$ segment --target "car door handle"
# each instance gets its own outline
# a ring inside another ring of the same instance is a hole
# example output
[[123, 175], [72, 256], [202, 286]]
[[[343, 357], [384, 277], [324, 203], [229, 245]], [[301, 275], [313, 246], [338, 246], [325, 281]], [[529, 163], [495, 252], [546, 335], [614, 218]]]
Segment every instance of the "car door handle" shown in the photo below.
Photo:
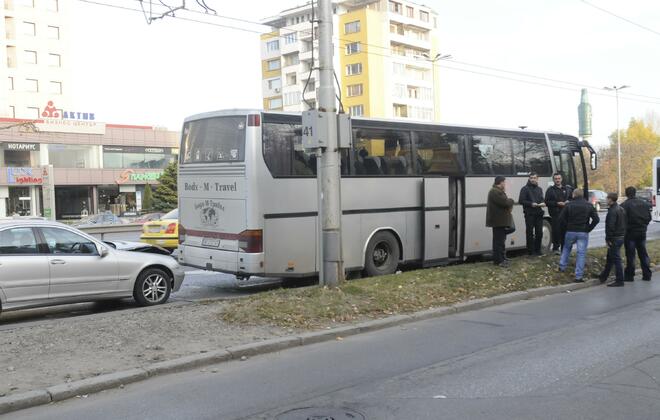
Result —
[[66, 264], [66, 261], [59, 259], [54, 259], [49, 262], [52, 264]]

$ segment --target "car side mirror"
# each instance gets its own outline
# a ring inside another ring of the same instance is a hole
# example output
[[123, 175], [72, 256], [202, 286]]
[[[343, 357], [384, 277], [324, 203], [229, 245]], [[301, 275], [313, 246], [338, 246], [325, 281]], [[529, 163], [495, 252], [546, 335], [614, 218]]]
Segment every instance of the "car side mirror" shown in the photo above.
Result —
[[102, 258], [107, 256], [109, 253], [108, 249], [106, 247], [99, 245], [97, 245], [97, 249], [100, 257]]

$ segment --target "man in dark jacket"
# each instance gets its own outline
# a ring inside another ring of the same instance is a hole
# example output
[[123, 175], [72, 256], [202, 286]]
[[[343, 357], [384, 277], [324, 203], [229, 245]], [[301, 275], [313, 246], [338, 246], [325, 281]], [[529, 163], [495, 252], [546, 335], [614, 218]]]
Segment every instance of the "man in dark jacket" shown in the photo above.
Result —
[[649, 203], [636, 197], [636, 189], [633, 187], [627, 187], [625, 191], [627, 199], [621, 206], [625, 210], [627, 226], [624, 243], [626, 254], [626, 265], [624, 277], [624, 281], [633, 281], [635, 272], [635, 254], [637, 253], [639, 257], [642, 271], [642, 280], [651, 281], [650, 261], [646, 247], [646, 234], [648, 225], [652, 219], [651, 214], [652, 209]]
[[575, 275], [575, 282], [583, 282], [583, 278], [589, 234], [599, 222], [600, 220], [595, 209], [583, 196], [583, 190], [576, 188], [573, 192], [573, 200], [566, 204], [559, 217], [559, 222], [562, 230], [566, 232], [559, 265], [559, 270], [563, 272], [566, 270], [573, 245], [577, 243], [577, 253]]
[[557, 255], [563, 242], [563, 237], [560, 225], [559, 224], [559, 216], [564, 207], [568, 202], [572, 194], [572, 190], [570, 187], [563, 185], [562, 174], [558, 172], [553, 175], [553, 185], [546, 189], [545, 200], [552, 223], [552, 249]]
[[606, 219], [606, 243], [608, 248], [606, 264], [603, 271], [598, 278], [603, 284], [607, 279], [613, 266], [615, 267], [615, 281], [609, 284], [608, 287], [620, 287], [624, 286], [623, 279], [624, 281], [623, 266], [620, 252], [624, 242], [624, 238], [626, 231], [626, 214], [624, 209], [617, 204], [619, 194], [611, 192], [607, 196], [608, 205], [609, 207]]
[[541, 248], [543, 232], [543, 218], [544, 212], [543, 208], [545, 207], [543, 190], [538, 185], [538, 175], [534, 172], [530, 172], [528, 182], [521, 190], [519, 197], [519, 203], [523, 206], [526, 228], [526, 241], [527, 251], [529, 255], [534, 255], [538, 256], [542, 255]]
[[513, 224], [512, 211], [514, 201], [507, 197], [505, 190], [506, 178], [502, 176], [496, 176], [493, 186], [489, 192], [487, 201], [486, 226], [492, 228], [492, 238], [493, 260], [494, 264], [503, 267], [508, 267], [508, 262], [505, 257], [505, 244], [507, 232]]

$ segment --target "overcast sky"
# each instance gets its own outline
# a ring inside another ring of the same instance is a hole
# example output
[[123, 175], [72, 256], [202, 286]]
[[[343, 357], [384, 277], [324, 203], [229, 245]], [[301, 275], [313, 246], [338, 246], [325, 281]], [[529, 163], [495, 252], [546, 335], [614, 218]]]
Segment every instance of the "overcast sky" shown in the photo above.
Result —
[[[580, 98], [580, 87], [563, 84], [561, 89], [508, 80], [512, 78], [553, 85], [557, 83], [466, 65], [468, 63], [597, 87], [626, 84], [632, 87], [622, 92], [651, 96], [658, 99], [620, 96], [620, 120], [623, 127], [632, 117], [642, 117], [650, 111], [660, 115], [660, 3], [656, 0], [589, 0], [594, 4], [651, 29], [654, 33], [616, 18], [577, 0], [424, 0], [439, 13], [439, 35], [442, 52], [454, 56], [441, 70], [441, 121], [445, 123], [509, 127], [524, 125], [534, 129], [550, 129], [578, 135], [577, 108]], [[96, 112], [98, 119], [114, 123], [158, 125], [178, 130], [184, 117], [198, 112], [237, 107], [261, 108], [259, 34], [168, 18], [147, 24], [141, 12], [121, 10], [85, 3], [78, 0], [68, 0], [73, 8], [72, 31], [73, 75], [75, 107]], [[220, 15], [257, 21], [304, 2], [300, 0], [240, 1], [205, 0]], [[615, 99], [601, 89], [589, 89], [593, 111], [593, 143], [602, 145], [616, 126]], [[268, 29], [254, 24], [182, 12], [179, 16], [264, 32]], [[137, 0], [93, 0], [131, 8], [140, 8]], [[195, 1], [187, 0], [187, 5], [194, 10], [201, 11]], [[503, 77], [494, 77], [472, 72], [495, 74]], [[163, 0], [175, 5], [182, 0]]]

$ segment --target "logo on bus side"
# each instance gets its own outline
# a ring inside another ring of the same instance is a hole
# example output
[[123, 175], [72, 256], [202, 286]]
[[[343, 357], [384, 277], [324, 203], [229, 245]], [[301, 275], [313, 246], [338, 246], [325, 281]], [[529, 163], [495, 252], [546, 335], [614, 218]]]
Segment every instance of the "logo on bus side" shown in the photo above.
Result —
[[219, 202], [211, 200], [204, 200], [194, 204], [195, 210], [199, 211], [200, 223], [204, 226], [210, 227], [214, 227], [218, 225], [220, 218], [219, 212], [224, 212], [224, 206]]

